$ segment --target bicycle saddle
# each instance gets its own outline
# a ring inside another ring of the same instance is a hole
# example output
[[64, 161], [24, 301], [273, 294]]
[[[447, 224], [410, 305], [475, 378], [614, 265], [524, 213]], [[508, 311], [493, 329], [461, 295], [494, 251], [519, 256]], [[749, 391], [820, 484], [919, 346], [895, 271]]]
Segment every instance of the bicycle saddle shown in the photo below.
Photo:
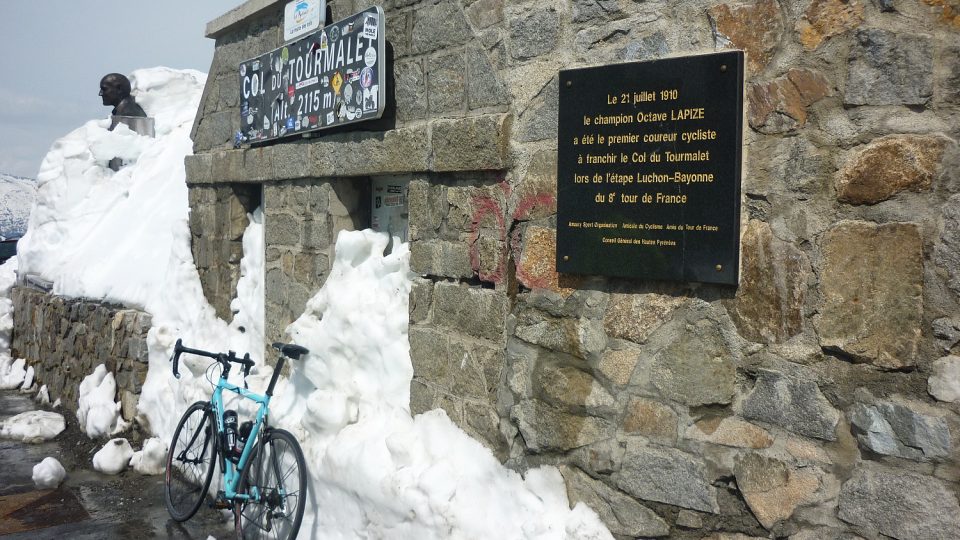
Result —
[[279, 342], [276, 342], [271, 345], [278, 350], [284, 355], [294, 360], [299, 360], [302, 355], [309, 353], [309, 350], [304, 347], [294, 344], [287, 344]]

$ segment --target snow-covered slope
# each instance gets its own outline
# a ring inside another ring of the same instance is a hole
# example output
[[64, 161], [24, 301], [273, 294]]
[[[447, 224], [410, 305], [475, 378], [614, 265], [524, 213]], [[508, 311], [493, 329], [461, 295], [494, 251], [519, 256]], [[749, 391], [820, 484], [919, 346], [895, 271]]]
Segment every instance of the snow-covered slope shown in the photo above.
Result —
[[26, 232], [29, 215], [35, 199], [37, 185], [35, 180], [11, 175], [0, 172], [0, 236], [7, 238], [19, 238]]

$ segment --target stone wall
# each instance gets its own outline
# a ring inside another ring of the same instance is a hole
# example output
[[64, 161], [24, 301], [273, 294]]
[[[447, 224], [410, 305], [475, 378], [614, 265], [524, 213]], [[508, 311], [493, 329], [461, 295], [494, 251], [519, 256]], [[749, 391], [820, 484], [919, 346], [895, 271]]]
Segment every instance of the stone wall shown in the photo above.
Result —
[[33, 366], [38, 384], [47, 386], [51, 400], [60, 399], [66, 410], [77, 411], [79, 384], [100, 364], [104, 364], [108, 372], [113, 373], [117, 386], [117, 400], [121, 402], [123, 418], [129, 421], [135, 417], [138, 400], [148, 369], [148, 351], [146, 337], [151, 325], [151, 315], [140, 311], [79, 299], [67, 299], [27, 287], [15, 286], [10, 293], [16, 315], [12, 332], [11, 355], [15, 358], [25, 358], [28, 365]]
[[[285, 285], [267, 282], [267, 295], [315, 292], [330, 248], [305, 245], [308, 224], [334, 218], [302, 210], [300, 195], [271, 210], [270, 188], [315, 197], [327, 182], [358, 182], [375, 175], [402, 175], [409, 180], [411, 265], [419, 276], [410, 297], [411, 408], [415, 414], [438, 406], [515, 470], [551, 463], [562, 468], [571, 500], [588, 502], [618, 537], [723, 538], [960, 538], [960, 461], [960, 149], [960, 5], [954, 0], [758, 0], [749, 2], [565, 0], [393, 0], [383, 3], [395, 63], [396, 127], [386, 131], [341, 133], [247, 149], [229, 148], [240, 118], [235, 65], [279, 45], [279, 2], [253, 0], [207, 28], [217, 47], [187, 166], [190, 190], [233, 183], [264, 184], [268, 235], [285, 218], [297, 235], [268, 248], [268, 265], [294, 269]], [[557, 274], [555, 270], [558, 69], [712, 51], [731, 47], [747, 51], [742, 271], [738, 288]], [[332, 4], [337, 19], [370, 5], [364, 0]], [[282, 318], [267, 323], [281, 329], [297, 309], [289, 299]]]

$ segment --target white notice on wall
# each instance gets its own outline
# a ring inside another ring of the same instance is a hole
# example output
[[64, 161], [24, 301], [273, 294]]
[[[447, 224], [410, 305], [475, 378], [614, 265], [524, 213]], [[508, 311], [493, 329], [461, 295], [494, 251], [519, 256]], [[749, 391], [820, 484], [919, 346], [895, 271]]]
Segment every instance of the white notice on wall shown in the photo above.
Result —
[[284, 41], [288, 42], [322, 27], [325, 23], [324, 18], [326, 0], [294, 0], [285, 5], [284, 24]]

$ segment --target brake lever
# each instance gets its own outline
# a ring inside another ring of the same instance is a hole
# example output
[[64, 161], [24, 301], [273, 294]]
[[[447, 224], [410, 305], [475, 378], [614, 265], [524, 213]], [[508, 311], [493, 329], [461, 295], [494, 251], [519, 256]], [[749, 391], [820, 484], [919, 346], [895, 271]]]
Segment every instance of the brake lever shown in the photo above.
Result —
[[175, 344], [174, 351], [173, 355], [171, 359], [173, 363], [173, 373], [176, 379], [180, 379], [181, 376], [178, 370], [179, 357], [182, 351], [182, 339], [178, 339]]

